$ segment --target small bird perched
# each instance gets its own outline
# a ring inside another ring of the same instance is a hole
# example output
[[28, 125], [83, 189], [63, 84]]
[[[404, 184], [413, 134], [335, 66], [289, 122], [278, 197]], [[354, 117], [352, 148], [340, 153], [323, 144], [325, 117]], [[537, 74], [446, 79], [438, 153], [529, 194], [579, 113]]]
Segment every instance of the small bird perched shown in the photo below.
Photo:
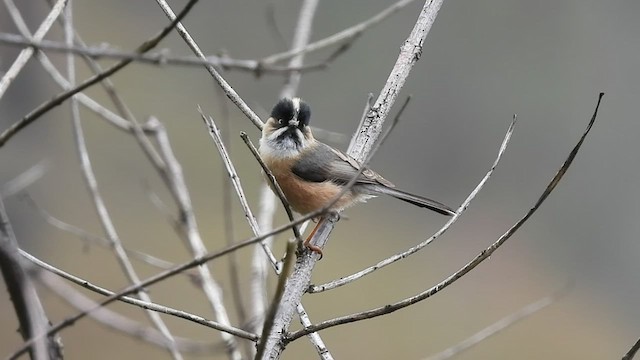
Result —
[[[350, 181], [357, 175], [361, 165], [358, 161], [339, 151], [315, 139], [309, 126], [310, 114], [310, 106], [298, 98], [282, 98], [273, 108], [270, 116], [263, 127], [259, 150], [262, 159], [276, 179], [292, 209], [303, 215], [328, 206]], [[433, 200], [394, 188], [393, 184], [369, 168], [365, 168], [350, 189], [327, 210], [339, 211], [380, 194], [386, 194], [417, 206], [426, 208], [444, 215], [451, 216], [456, 213], [445, 205]], [[311, 250], [322, 254], [321, 248], [309, 243], [320, 224], [318, 224], [303, 244]]]

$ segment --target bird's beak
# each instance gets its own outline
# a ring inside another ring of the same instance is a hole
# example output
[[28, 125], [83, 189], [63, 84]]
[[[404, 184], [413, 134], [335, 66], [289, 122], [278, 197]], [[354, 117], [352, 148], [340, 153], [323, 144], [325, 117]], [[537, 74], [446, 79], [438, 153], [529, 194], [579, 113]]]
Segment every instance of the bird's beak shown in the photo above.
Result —
[[298, 120], [294, 118], [295, 119], [289, 120], [288, 124], [290, 125], [288, 126], [294, 127], [298, 127], [299, 123], [299, 121]]

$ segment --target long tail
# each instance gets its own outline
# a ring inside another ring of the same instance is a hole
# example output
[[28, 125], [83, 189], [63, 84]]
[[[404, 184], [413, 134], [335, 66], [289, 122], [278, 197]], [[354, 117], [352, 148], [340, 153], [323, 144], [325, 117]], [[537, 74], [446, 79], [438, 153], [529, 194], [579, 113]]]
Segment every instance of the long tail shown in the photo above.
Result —
[[456, 214], [454, 210], [439, 202], [420, 196], [416, 195], [397, 189], [379, 185], [373, 185], [366, 188], [373, 193], [377, 193], [389, 195], [403, 201], [410, 203], [419, 207], [427, 208], [431, 210], [447, 216], [452, 216]]

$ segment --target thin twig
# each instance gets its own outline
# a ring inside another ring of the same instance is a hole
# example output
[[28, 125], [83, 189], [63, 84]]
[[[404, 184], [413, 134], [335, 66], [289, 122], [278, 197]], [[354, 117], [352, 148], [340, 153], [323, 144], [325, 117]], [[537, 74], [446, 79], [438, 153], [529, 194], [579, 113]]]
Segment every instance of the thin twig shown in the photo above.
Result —
[[456, 211], [455, 215], [449, 219], [445, 225], [433, 235], [427, 239], [403, 252], [389, 257], [373, 265], [355, 273], [327, 283], [319, 285], [310, 285], [308, 291], [310, 293], [317, 293], [337, 288], [359, 279], [373, 272], [393, 263], [403, 259], [415, 253], [430, 244], [438, 238], [452, 226], [461, 216], [475, 197], [484, 186], [496, 168], [502, 157], [512, 136], [517, 117], [514, 115], [511, 123], [507, 131], [499, 149], [498, 154], [491, 167], [479, 183]]
[[60, 42], [44, 39], [37, 41], [16, 34], [2, 33], [0, 39], [1, 44], [31, 48], [40, 51], [77, 54], [92, 59], [108, 59], [129, 60], [139, 63], [160, 66], [170, 65], [179, 66], [198, 66], [209, 65], [222, 68], [226, 70], [235, 70], [259, 74], [285, 75], [292, 72], [308, 72], [326, 69], [330, 63], [336, 59], [336, 52], [320, 62], [296, 66], [284, 66], [272, 64], [266, 64], [254, 59], [237, 59], [226, 56], [207, 55], [204, 59], [193, 56], [171, 56], [169, 48], [142, 54], [123, 50], [103, 45], [96, 46], [78, 45], [66, 45]]
[[631, 360], [633, 359], [640, 348], [640, 339], [638, 339], [638, 340], [631, 348], [622, 358], [622, 360]]
[[409, 4], [416, 0], [400, 0], [375, 15], [364, 21], [327, 37], [311, 43], [302, 48], [294, 49], [281, 53], [271, 55], [262, 59], [260, 63], [271, 64], [286, 60], [298, 55], [313, 52], [338, 43], [351, 41], [359, 36], [372, 26], [380, 22]]
[[278, 306], [284, 292], [287, 278], [295, 261], [296, 253], [296, 241], [290, 239], [287, 244], [286, 256], [283, 262], [282, 270], [279, 276], [274, 296], [265, 319], [261, 336], [258, 345], [256, 359], [262, 359], [265, 350], [266, 340], [272, 329], [273, 324], [278, 311]]
[[[172, 345], [183, 352], [188, 352], [192, 354], [209, 354], [219, 352], [223, 349], [220, 344], [210, 343], [205, 343], [185, 338], [176, 337], [173, 344], [167, 341], [165, 337], [157, 330], [143, 325], [126, 317], [106, 308], [102, 308], [90, 314], [91, 318], [107, 327], [125, 334], [130, 337], [135, 338], [165, 349], [170, 349]], [[73, 307], [79, 310], [93, 308], [97, 303], [69, 286], [61, 280], [48, 273], [42, 273], [39, 277], [40, 282], [57, 295]]]
[[[260, 234], [261, 232], [256, 220], [246, 198], [238, 175], [225, 147], [221, 139], [219, 130], [214, 122], [213, 118], [205, 116], [199, 108], [202, 119], [209, 128], [209, 133], [213, 140], [223, 161], [228, 174], [231, 180], [244, 212], [246, 218], [254, 234]], [[270, 249], [264, 248], [272, 263], [276, 263], [277, 261]]]
[[0, 270], [12, 302], [20, 325], [19, 331], [24, 341], [38, 336], [38, 340], [28, 349], [32, 358], [37, 360], [62, 359], [62, 344], [59, 336], [52, 334], [46, 337], [42, 336], [49, 328], [50, 323], [25, 265], [21, 260], [17, 240], [5, 209], [3, 201], [0, 197]]
[[[231, 292], [232, 299], [237, 315], [239, 324], [246, 324], [248, 320], [248, 316], [246, 312], [245, 303], [246, 296], [242, 292], [242, 285], [240, 273], [240, 263], [237, 253], [230, 253], [227, 260]], [[234, 223], [233, 202], [233, 185], [225, 171], [220, 171], [220, 176], [222, 180], [222, 209], [224, 225], [224, 233], [227, 245], [233, 244], [236, 240]], [[216, 87], [216, 95], [218, 95], [218, 103], [224, 127], [229, 130], [230, 122], [230, 113], [228, 104], [224, 97], [223, 91], [218, 87]], [[221, 131], [221, 139], [222, 143], [231, 144], [231, 140], [230, 131]], [[250, 354], [255, 347], [246, 343], [245, 350], [245, 354]], [[224, 169], [226, 165], [222, 164], [220, 168]]]
[[488, 326], [471, 336], [457, 344], [427, 358], [424, 360], [444, 360], [452, 358], [461, 353], [479, 344], [488, 338], [497, 334], [523, 320], [531, 316], [550, 305], [554, 303], [568, 292], [571, 284], [568, 284], [552, 294], [536, 301], [530, 304]]
[[[35, 49], [29, 47], [22, 50], [16, 59], [0, 79], [0, 98], [2, 98], [8, 88], [19, 73], [24, 67], [33, 54]], [[58, 0], [45, 19], [35, 33], [33, 37], [35, 41], [40, 41], [47, 33], [57, 18], [62, 12], [68, 0]], [[13, 0], [5, 0], [5, 5], [10, 13], [14, 12], [19, 14], [19, 12]], [[0, 146], [3, 144], [0, 141]]]
[[[123, 60], [99, 74], [93, 76], [72, 89], [63, 92], [56, 95], [50, 100], [43, 103], [1, 133], [0, 134], [0, 148], [18, 132], [30, 124], [55, 107], [59, 105], [72, 96], [84, 90], [98, 82], [112, 75], [132, 62], [132, 60]], [[148, 40], [138, 47], [137, 51], [143, 53], [149, 51], [159, 43], [173, 28], [179, 20], [187, 14], [191, 8], [199, 0], [190, 0], [185, 7], [171, 24], [164, 28], [160, 33]]]
[[[141, 300], [133, 297], [126, 296], [118, 297], [118, 301], [161, 313], [187, 320], [210, 328], [231, 334], [248, 340], [255, 341], [258, 339], [258, 335], [237, 328], [222, 324], [191, 313], [155, 303]], [[20, 250], [20, 255], [34, 264], [56, 275], [84, 288], [104, 296], [112, 296], [116, 293], [112, 291], [94, 284], [86, 280], [69, 273], [41, 260], [25, 251]], [[85, 311], [95, 307], [95, 303], [92, 307], [86, 307], [81, 310]]]
[[590, 131], [596, 119], [601, 100], [604, 93], [600, 93], [596, 107], [592, 117], [585, 131], [577, 143], [572, 150], [563, 164], [547, 186], [532, 208], [518, 221], [510, 228], [495, 242], [476, 256], [476, 257], [454, 273], [438, 284], [418, 294], [395, 303], [369, 310], [325, 321], [305, 329], [300, 330], [293, 333], [289, 336], [288, 341], [292, 341], [311, 332], [318, 331], [339, 325], [369, 319], [391, 313], [424, 300], [436, 294], [455, 282], [468, 273], [481, 263], [487, 259], [511, 237], [537, 210], [555, 188], [566, 172], [577, 154], [587, 135]]
[[[223, 90], [225, 94], [249, 119], [258, 129], [262, 129], [264, 124], [261, 120], [219, 73], [213, 65], [206, 64], [205, 67], [210, 74]], [[178, 20], [176, 28], [179, 34], [199, 59], [206, 59], [205, 55], [183, 25]], [[168, 18], [174, 23], [177, 19], [175, 14], [171, 8], [165, 0], [155, 0], [159, 5]]]

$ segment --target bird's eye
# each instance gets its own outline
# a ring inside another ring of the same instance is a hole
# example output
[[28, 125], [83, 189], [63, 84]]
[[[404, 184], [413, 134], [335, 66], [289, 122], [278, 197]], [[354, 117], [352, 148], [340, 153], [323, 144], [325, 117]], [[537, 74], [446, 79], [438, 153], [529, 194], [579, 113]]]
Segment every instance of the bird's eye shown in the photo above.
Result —
[[283, 125], [284, 123], [284, 119], [278, 119], [278, 124]]

